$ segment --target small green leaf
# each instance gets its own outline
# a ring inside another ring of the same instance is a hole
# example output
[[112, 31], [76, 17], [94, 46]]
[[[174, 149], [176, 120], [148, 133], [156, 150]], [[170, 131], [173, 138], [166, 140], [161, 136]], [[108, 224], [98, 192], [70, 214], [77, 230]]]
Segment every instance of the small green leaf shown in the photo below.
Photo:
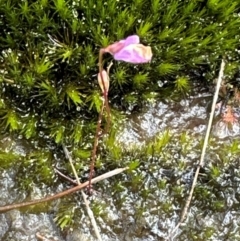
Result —
[[36, 135], [36, 120], [33, 118], [29, 120], [24, 128], [25, 135], [27, 139], [28, 139]]
[[136, 88], [139, 89], [144, 87], [148, 81], [148, 73], [139, 73], [135, 75], [133, 79], [133, 83]]
[[69, 85], [66, 90], [68, 105], [69, 107], [70, 105], [70, 98], [76, 106], [77, 105], [84, 103], [83, 102], [81, 98], [81, 96], [84, 96], [76, 89], [78, 88], [72, 85]]
[[183, 77], [178, 77], [175, 81], [175, 87], [178, 91], [183, 92], [188, 92], [190, 89], [189, 78], [185, 76], [181, 76]]
[[127, 170], [131, 171], [134, 170], [140, 165], [139, 160], [135, 160], [131, 162], [128, 166], [129, 169]]
[[150, 33], [150, 29], [152, 28], [152, 23], [150, 22], [142, 22], [136, 32], [137, 32], [137, 34], [141, 37], [143, 37]]
[[90, 150], [78, 149], [75, 151], [74, 150], [74, 155], [79, 158], [86, 160], [87, 159], [91, 156], [91, 151]]
[[82, 130], [83, 126], [81, 124], [77, 123], [74, 125], [74, 129], [72, 133], [71, 137], [74, 141], [74, 143], [79, 143], [82, 137]]
[[167, 62], [163, 63], [161, 63], [158, 67], [157, 69], [159, 73], [161, 76], [174, 74], [175, 73], [180, 69], [180, 65], [178, 64], [171, 63]]
[[15, 111], [10, 110], [4, 118], [8, 119], [7, 120], [7, 127], [9, 127], [10, 131], [18, 130], [19, 128], [19, 122], [18, 117]]
[[214, 179], [218, 178], [221, 174], [221, 172], [220, 168], [216, 166], [212, 166], [211, 169], [211, 175], [213, 179]]
[[41, 74], [42, 74], [48, 71], [52, 67], [52, 63], [49, 61], [45, 59], [44, 59], [40, 61], [38, 61], [36, 62], [34, 67], [36, 72], [36, 73]]
[[103, 103], [101, 96], [99, 92], [100, 91], [93, 91], [93, 93], [87, 98], [87, 102], [90, 101], [91, 101], [89, 108], [90, 110], [93, 109], [94, 106], [95, 111], [96, 109], [98, 113], [99, 112]]
[[65, 129], [65, 127], [61, 125], [62, 126], [53, 127], [51, 131], [51, 137], [55, 138], [55, 142], [58, 143], [64, 142], [63, 141]]
[[73, 53], [73, 49], [69, 47], [63, 50], [65, 51], [62, 53], [62, 56], [63, 60], [70, 59], [70, 57], [71, 57]]

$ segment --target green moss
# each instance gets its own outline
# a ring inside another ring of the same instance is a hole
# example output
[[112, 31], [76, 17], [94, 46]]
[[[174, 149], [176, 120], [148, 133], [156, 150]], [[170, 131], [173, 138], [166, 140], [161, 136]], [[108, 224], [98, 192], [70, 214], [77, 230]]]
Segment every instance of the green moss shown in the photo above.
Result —
[[220, 168], [216, 166], [212, 166], [211, 169], [211, 177], [214, 179], [218, 178], [221, 174], [221, 172]]
[[171, 138], [171, 134], [169, 130], [167, 130], [162, 133], [158, 134], [155, 139], [153, 143], [149, 143], [146, 150], [148, 155], [151, 155], [153, 153], [157, 155], [161, 153], [164, 147], [168, 144], [169, 144], [170, 138]]
[[[239, 61], [239, 56], [236, 51], [238, 40], [236, 36], [240, 23], [237, 13], [240, 6], [237, 1], [229, 2], [217, 2], [217, 8], [215, 1], [200, 2], [187, 2], [181, 3], [175, 0], [169, 0], [163, 3], [157, 0], [148, 2], [140, 0], [132, 4], [126, 1], [112, 2], [108, 0], [105, 4], [82, 0], [75, 4], [71, 1], [58, 0], [52, 1], [25, 2], [20, 4], [12, 0], [1, 5], [0, 11], [3, 16], [0, 26], [4, 33], [0, 37], [0, 44], [3, 50], [0, 57], [2, 65], [1, 88], [5, 89], [4, 98], [12, 99], [12, 96], [19, 96], [11, 101], [26, 102], [25, 110], [32, 114], [37, 111], [35, 106], [29, 103], [35, 103], [43, 109], [51, 111], [60, 110], [63, 114], [75, 109], [80, 105], [84, 112], [90, 109], [95, 112], [99, 111], [101, 103], [99, 99], [97, 81], [92, 76], [97, 73], [98, 49], [126, 36], [135, 33], [139, 34], [143, 42], [153, 47], [154, 57], [151, 64], [135, 66], [123, 63], [115, 64], [111, 76], [111, 86], [110, 93], [112, 103], [122, 103], [126, 106], [133, 105], [140, 105], [142, 100], [151, 93], [158, 90], [156, 83], [156, 76], [161, 76], [161, 81], [168, 80], [175, 81], [175, 87], [177, 91], [188, 91], [191, 78], [186, 77], [189, 71], [195, 70], [201, 72], [205, 66], [204, 71], [206, 76], [215, 69], [220, 56], [231, 56], [227, 70], [232, 77], [238, 69]], [[50, 115], [45, 115], [45, 122], [50, 122]], [[15, 105], [16, 113], [21, 123], [21, 118]], [[12, 123], [12, 130], [18, 130], [17, 126]], [[36, 123], [37, 131], [40, 123]], [[134, 98], [133, 91], [137, 97]]]
[[[61, 144], [67, 144], [74, 157], [77, 169], [82, 171], [88, 168], [98, 114], [102, 105], [102, 96], [97, 81], [99, 49], [132, 34], [138, 34], [143, 44], [152, 46], [153, 58], [151, 63], [143, 65], [133, 65], [126, 63], [119, 63], [115, 61], [110, 73], [109, 103], [112, 109], [111, 134], [99, 142], [99, 149], [97, 163], [100, 172], [109, 168], [127, 165], [132, 170], [126, 174], [129, 180], [113, 180], [112, 187], [114, 193], [123, 192], [129, 184], [134, 192], [139, 191], [146, 181], [143, 173], [162, 168], [170, 172], [176, 179], [190, 168], [184, 161], [191, 148], [200, 148], [200, 144], [194, 144], [188, 133], [176, 135], [168, 131], [159, 134], [142, 148], [137, 147], [127, 150], [117, 144], [116, 135], [124, 115], [120, 114], [121, 110], [136, 110], [148, 101], [158, 97], [167, 98], [174, 93], [188, 92], [191, 87], [191, 81], [202, 76], [201, 80], [209, 81], [216, 77], [220, 59], [224, 56], [228, 61], [226, 69], [227, 81], [231, 81], [239, 70], [240, 58], [238, 53], [240, 20], [238, 15], [240, 7], [239, 0], [227, 1], [214, 0], [202, 1], [156, 0], [118, 1], [106, 0], [105, 2], [92, 0], [58, 0], [50, 1], [46, 0], [32, 1], [0, 0], [0, 27], [2, 31], [0, 38], [0, 122], [1, 132], [22, 137], [22, 135], [37, 147], [28, 151], [25, 157], [17, 155], [13, 152], [6, 153], [0, 151], [0, 164], [2, 168], [13, 166], [19, 157], [19, 182], [27, 191], [33, 183], [42, 183], [51, 185], [56, 177], [53, 171], [53, 165], [58, 165], [67, 171], [71, 171], [62, 152]], [[229, 167], [239, 154], [238, 142], [233, 142], [219, 151], [220, 164], [208, 167], [209, 179], [215, 181], [222, 176], [223, 167]], [[62, 228], [73, 224], [76, 202], [63, 208], [56, 220]], [[170, 188], [169, 176], [161, 174], [161, 179], [156, 180], [156, 186], [164, 192]], [[201, 186], [196, 189], [196, 195], [201, 201], [213, 198], [210, 190]], [[180, 186], [171, 188], [173, 197], [179, 198], [185, 190]], [[160, 203], [164, 212], [169, 213], [173, 210], [170, 201]], [[148, 188], [144, 187], [141, 194], [146, 200], [149, 194]], [[104, 59], [104, 67], [113, 59], [107, 54]], [[166, 89], [158, 85], [158, 81], [168, 83]], [[128, 197], [119, 197], [120, 206]], [[101, 129], [104, 129], [106, 122], [105, 112]], [[221, 203], [215, 203], [216, 210], [221, 210]], [[102, 211], [97, 207], [96, 212]], [[143, 210], [139, 207], [139, 214]], [[135, 172], [136, 176], [130, 177]]]
[[37, 133], [37, 126], [36, 128], [37, 119], [31, 115], [29, 117], [25, 118], [24, 122], [25, 124], [22, 130], [22, 132], [26, 138], [27, 139], [36, 137]]
[[75, 221], [76, 210], [77, 208], [73, 202], [70, 201], [72, 200], [66, 199], [65, 199], [58, 208], [58, 213], [54, 219], [54, 220], [62, 230], [70, 225], [74, 225]]
[[[33, 151], [26, 156], [20, 166], [21, 170], [20, 172], [27, 174], [27, 179], [33, 183], [44, 183], [49, 184], [53, 181], [55, 176], [52, 165], [53, 158], [51, 154], [52, 153], [48, 151], [42, 152], [44, 151]], [[22, 177], [21, 175], [17, 178], [24, 180], [25, 180], [24, 175]], [[25, 188], [28, 189], [31, 185], [28, 187]]]
[[6, 130], [10, 131], [10, 132], [19, 130], [21, 125], [21, 121], [18, 114], [15, 110], [11, 109], [2, 110], [2, 114], [0, 111], [1, 117], [1, 126]]
[[190, 90], [190, 86], [189, 82], [190, 82], [189, 78], [187, 76], [183, 76], [181, 77], [177, 77], [177, 79], [175, 81], [175, 87], [177, 91], [184, 93], [188, 92]]
[[2, 169], [6, 169], [12, 167], [12, 166], [17, 164], [20, 160], [21, 162], [22, 157], [19, 155], [12, 152], [6, 152], [1, 150], [0, 153], [0, 168]]

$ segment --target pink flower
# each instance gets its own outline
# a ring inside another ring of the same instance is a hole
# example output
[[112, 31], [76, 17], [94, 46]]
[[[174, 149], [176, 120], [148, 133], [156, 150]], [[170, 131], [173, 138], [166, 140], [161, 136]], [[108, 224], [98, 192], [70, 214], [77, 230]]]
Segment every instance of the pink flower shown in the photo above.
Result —
[[119, 61], [123, 61], [135, 64], [142, 63], [146, 63], [151, 61], [152, 57], [152, 51], [150, 46], [145, 46], [141, 44], [140, 43], [139, 37], [136, 35], [132, 35], [123, 40], [121, 40], [112, 44], [108, 46], [104, 49], [104, 52], [107, 52], [113, 55], [114, 59]]

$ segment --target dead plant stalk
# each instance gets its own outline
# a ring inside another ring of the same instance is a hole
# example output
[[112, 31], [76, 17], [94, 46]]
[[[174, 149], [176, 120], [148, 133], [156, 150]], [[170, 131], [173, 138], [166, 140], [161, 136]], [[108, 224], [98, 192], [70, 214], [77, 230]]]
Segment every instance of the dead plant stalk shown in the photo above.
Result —
[[197, 168], [195, 174], [190, 191], [183, 210], [181, 216], [180, 220], [176, 226], [173, 230], [170, 235], [171, 238], [185, 219], [187, 215], [188, 209], [189, 209], [193, 194], [197, 181], [200, 169], [204, 164], [204, 159], [209, 138], [213, 120], [217, 101], [221, 84], [224, 74], [225, 63], [223, 59], [222, 60], [220, 69], [216, 86], [216, 90], [214, 95], [212, 104], [211, 111], [209, 119], [206, 133], [203, 146], [199, 163]]
[[[101, 241], [102, 241], [102, 239], [97, 225], [96, 220], [92, 211], [89, 205], [89, 203], [87, 199], [87, 197], [83, 190], [80, 190], [85, 204], [88, 215], [92, 224], [93, 228], [98, 240]], [[63, 145], [63, 149], [66, 157], [69, 161], [72, 169], [75, 176], [75, 178], [78, 184], [79, 187], [81, 184], [75, 168], [73, 164], [73, 161], [71, 156], [65, 145]]]
[[[0, 207], [0, 213], [15, 209], [16, 209], [29, 206], [38, 204], [55, 200], [71, 194], [80, 190], [88, 186], [89, 185], [89, 181], [87, 181], [83, 183], [74, 187], [61, 192], [53, 195], [52, 196], [48, 196], [44, 198], [20, 203], [12, 204]], [[114, 170], [108, 172], [104, 174], [92, 179], [92, 182], [93, 184], [118, 174], [128, 169], [128, 167], [124, 167], [126, 168], [118, 168]]]

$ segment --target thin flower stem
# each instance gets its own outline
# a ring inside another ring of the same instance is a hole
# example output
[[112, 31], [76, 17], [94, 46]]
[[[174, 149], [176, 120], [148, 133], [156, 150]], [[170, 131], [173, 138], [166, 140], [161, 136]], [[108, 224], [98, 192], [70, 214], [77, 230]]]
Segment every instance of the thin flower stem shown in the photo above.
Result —
[[[103, 79], [103, 75], [102, 73], [103, 69], [103, 65], [102, 61], [103, 55], [105, 51], [104, 49], [100, 49], [99, 54], [99, 61], [98, 66], [99, 64], [99, 72], [101, 79], [102, 84], [104, 91], [103, 90], [104, 103], [103, 105], [105, 106], [107, 113], [107, 125], [106, 132], [110, 131], [109, 130], [111, 118], [110, 117], [110, 110], [108, 102], [108, 91], [106, 87]], [[111, 66], [114, 64], [111, 62], [108, 67], [107, 69], [107, 73], [109, 77], [109, 73]]]
[[[107, 122], [106, 133], [108, 133], [110, 127], [111, 119], [111, 114], [109, 105], [108, 96], [108, 92], [105, 92], [104, 95], [105, 105], [107, 113]], [[110, 68], [112, 67], [113, 63], [114, 62], [110, 62], [110, 63], [107, 68], [107, 75], [110, 76], [109, 71], [110, 73]], [[101, 80], [102, 78], [102, 73], [101, 75]], [[109, 76], [109, 80], [110, 82], [110, 78]]]
[[106, 108], [107, 116], [107, 125], [105, 130], [103, 131], [106, 133], [108, 133], [110, 128], [111, 118], [110, 113], [110, 109], [108, 101], [108, 94], [103, 93], [105, 94], [103, 94], [104, 100], [103, 106]]
[[[110, 108], [108, 102], [108, 90], [107, 90], [104, 82], [102, 73], [103, 69], [102, 64], [102, 57], [104, 53], [104, 49], [100, 49], [99, 54], [99, 64], [98, 62], [99, 68], [99, 73], [101, 78], [101, 82], [103, 87], [103, 96], [104, 100], [100, 111], [99, 114], [97, 123], [96, 130], [94, 138], [94, 142], [91, 157], [91, 161], [89, 175], [89, 191], [91, 188], [91, 181], [93, 177], [94, 172], [95, 160], [96, 162], [97, 149], [99, 141], [99, 137], [102, 135], [101, 130], [101, 126], [103, 115], [104, 108], [106, 108], [107, 114], [107, 124], [105, 132], [108, 133], [110, 126], [111, 119], [110, 114]], [[107, 74], [109, 77], [109, 72], [112, 65], [113, 65], [112, 61], [107, 68]]]
[[91, 187], [91, 181], [93, 177], [94, 171], [95, 162], [96, 158], [98, 144], [100, 135], [101, 135], [101, 125], [103, 113], [104, 107], [104, 103], [101, 108], [101, 110], [98, 117], [97, 125], [95, 134], [93, 147], [91, 157], [91, 162], [89, 176], [89, 191]]
[[99, 73], [101, 73], [103, 69], [102, 59], [103, 57], [104, 51], [105, 53], [104, 49], [100, 49], [99, 54], [99, 60], [98, 64], [99, 68]]
[[[79, 185], [74, 187], [56, 194], [51, 196], [48, 196], [44, 198], [21, 203], [13, 204], [8, 205], [0, 207], [0, 212], [5, 212], [11, 210], [29, 206], [38, 204], [46, 202], [55, 200], [78, 191], [89, 185], [89, 181], [87, 181]], [[92, 183], [96, 183], [100, 181], [108, 178], [118, 174], [128, 169], [128, 167], [124, 167], [126, 168], [119, 168], [108, 172], [102, 175], [92, 179]]]
[[209, 119], [206, 133], [202, 150], [200, 160], [197, 168], [195, 174], [190, 191], [183, 210], [181, 216], [180, 220], [176, 226], [173, 230], [170, 235], [171, 238], [183, 222], [185, 219], [187, 215], [188, 209], [189, 209], [193, 194], [197, 181], [200, 170], [200, 169], [204, 164], [204, 159], [209, 138], [213, 120], [217, 101], [221, 84], [224, 74], [225, 63], [224, 60], [222, 60], [220, 69], [217, 82], [215, 94], [214, 94], [212, 106], [210, 115]]
[[[99, 241], [103, 241], [102, 240], [97, 224], [93, 213], [91, 209], [90, 208], [89, 203], [87, 199], [86, 195], [83, 190], [81, 190], [81, 194], [83, 198], [86, 208], [87, 212], [93, 227], [96, 235]], [[78, 177], [75, 167], [74, 167], [72, 158], [70, 154], [65, 145], [63, 145], [63, 149], [66, 157], [69, 161], [73, 170], [76, 179], [77, 181], [79, 187], [81, 184]]]

